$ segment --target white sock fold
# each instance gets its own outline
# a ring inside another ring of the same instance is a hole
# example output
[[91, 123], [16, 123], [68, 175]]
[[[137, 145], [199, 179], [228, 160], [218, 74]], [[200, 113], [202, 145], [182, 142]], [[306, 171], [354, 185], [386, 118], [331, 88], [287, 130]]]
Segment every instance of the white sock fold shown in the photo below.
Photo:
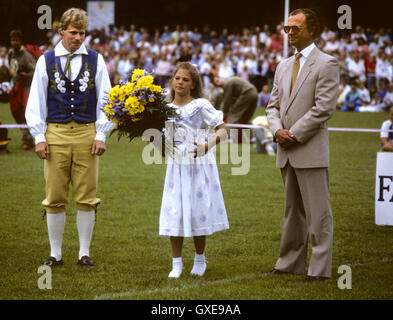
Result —
[[89, 251], [91, 241], [95, 223], [95, 211], [83, 211], [77, 210], [77, 226], [79, 238], [80, 247], [79, 254], [79, 260], [84, 256], [90, 256]]
[[206, 261], [204, 253], [202, 254], [197, 254], [196, 252], [194, 259], [194, 264], [190, 274], [194, 275], [203, 276], [204, 272], [205, 274], [206, 266]]
[[65, 224], [66, 216], [65, 211], [60, 213], [47, 213], [47, 223], [48, 231], [50, 246], [50, 256], [54, 257], [58, 261], [62, 260], [62, 242]]
[[172, 261], [172, 269], [168, 276], [170, 278], [177, 278], [181, 275], [183, 266], [182, 259], [181, 257], [177, 258], [173, 258]]

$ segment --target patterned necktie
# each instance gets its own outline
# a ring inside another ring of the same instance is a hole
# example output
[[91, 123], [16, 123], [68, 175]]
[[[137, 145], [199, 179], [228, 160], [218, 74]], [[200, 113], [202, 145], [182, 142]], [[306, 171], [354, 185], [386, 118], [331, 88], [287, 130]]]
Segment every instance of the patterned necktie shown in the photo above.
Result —
[[77, 56], [76, 54], [71, 54], [73, 55], [68, 55], [67, 58], [64, 70], [64, 73], [67, 74], [68, 79], [72, 80], [71, 79], [71, 68], [70, 63], [73, 58]]
[[291, 92], [295, 84], [300, 67], [300, 58], [302, 55], [301, 53], [297, 53], [295, 57], [295, 59], [292, 72], [291, 85], [290, 92]]

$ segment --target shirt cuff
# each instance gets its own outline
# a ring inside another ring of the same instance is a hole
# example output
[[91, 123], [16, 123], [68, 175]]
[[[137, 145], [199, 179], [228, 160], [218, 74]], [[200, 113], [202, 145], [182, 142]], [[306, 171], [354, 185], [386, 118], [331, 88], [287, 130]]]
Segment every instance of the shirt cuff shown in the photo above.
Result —
[[35, 141], [35, 144], [38, 144], [42, 142], [46, 142], [46, 139], [44, 134], [39, 134], [34, 137]]
[[97, 140], [101, 141], [105, 143], [106, 139], [106, 134], [102, 132], [96, 132], [95, 140]]
[[290, 134], [291, 134], [293, 139], [296, 141], [299, 141], [297, 139], [291, 130], [289, 130]]

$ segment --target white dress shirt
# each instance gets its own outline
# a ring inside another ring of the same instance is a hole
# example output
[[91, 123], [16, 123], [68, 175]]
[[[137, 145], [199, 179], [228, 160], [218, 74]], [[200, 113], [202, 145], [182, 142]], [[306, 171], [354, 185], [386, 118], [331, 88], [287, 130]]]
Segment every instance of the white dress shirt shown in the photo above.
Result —
[[[302, 55], [299, 60], [300, 66], [298, 73], [299, 76], [301, 70], [307, 59], [309, 55], [314, 48], [316, 48], [314, 42], [299, 52], [302, 54]], [[298, 52], [297, 49], [295, 55]]]
[[[28, 127], [35, 140], [35, 143], [46, 142], [45, 134], [47, 126], [46, 122], [47, 112], [47, 100], [48, 78], [46, 67], [45, 55], [41, 55], [37, 62], [36, 67], [32, 81], [27, 105], [25, 114]], [[97, 103], [96, 111], [97, 119], [95, 123], [96, 129], [96, 133], [95, 140], [105, 141], [107, 133], [114, 128], [114, 124], [108, 120], [104, 112], [101, 110], [103, 99], [111, 88], [111, 84], [104, 60], [101, 54], [98, 54], [97, 65], [95, 80]], [[76, 79], [82, 66], [82, 54], [88, 55], [86, 47], [83, 43], [80, 48], [74, 52], [77, 56], [71, 60], [70, 64], [71, 68], [71, 81]], [[61, 40], [55, 47], [55, 56], [60, 56], [60, 61], [62, 69], [64, 70], [67, 58], [70, 53], [63, 45]]]

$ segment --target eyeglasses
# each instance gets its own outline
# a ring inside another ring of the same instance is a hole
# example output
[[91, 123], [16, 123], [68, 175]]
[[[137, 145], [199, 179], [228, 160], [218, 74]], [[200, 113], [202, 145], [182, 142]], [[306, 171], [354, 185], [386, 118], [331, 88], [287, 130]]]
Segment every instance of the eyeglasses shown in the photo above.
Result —
[[304, 29], [304, 27], [292, 26], [284, 26], [284, 31], [285, 33], [289, 33], [291, 29], [293, 29], [291, 30], [295, 33], [298, 33], [299, 31]]

